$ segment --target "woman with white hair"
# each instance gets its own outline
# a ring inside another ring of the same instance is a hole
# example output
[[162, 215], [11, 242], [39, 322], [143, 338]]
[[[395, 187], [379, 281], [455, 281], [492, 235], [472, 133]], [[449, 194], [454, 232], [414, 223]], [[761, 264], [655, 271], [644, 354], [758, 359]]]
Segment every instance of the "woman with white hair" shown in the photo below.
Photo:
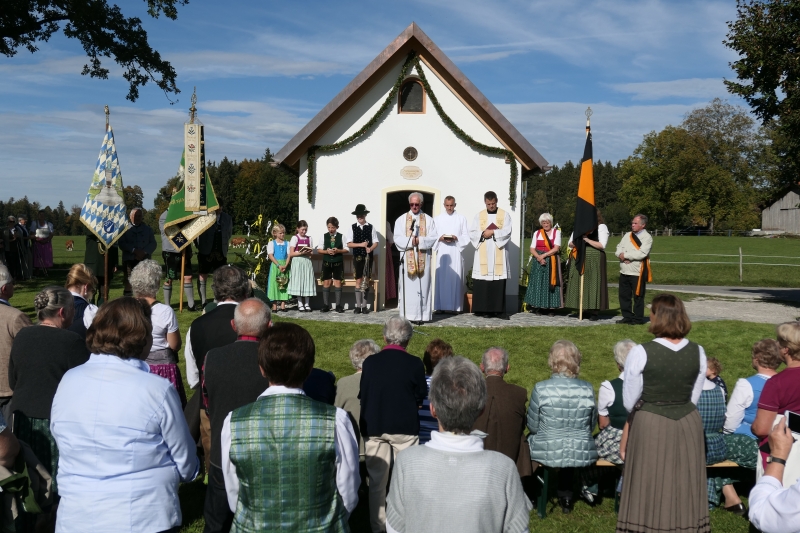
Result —
[[355, 432], [359, 440], [359, 454], [363, 463], [364, 457], [364, 447], [363, 438], [360, 433], [358, 424], [360, 419], [361, 409], [359, 396], [362, 370], [362, 366], [367, 357], [380, 351], [380, 346], [371, 339], [362, 339], [355, 342], [350, 349], [349, 358], [356, 372], [352, 375], [340, 378], [336, 386], [335, 406], [343, 409], [349, 414]]
[[528, 438], [532, 460], [546, 467], [559, 468], [557, 493], [562, 511], [566, 514], [570, 513], [574, 502], [573, 488], [576, 469], [588, 467], [597, 461], [598, 455], [592, 434], [597, 418], [597, 412], [592, 385], [578, 378], [581, 360], [581, 354], [575, 344], [566, 340], [559, 340], [554, 343], [549, 352], [548, 363], [552, 372], [551, 378], [536, 384], [532, 391], [527, 414], [527, 424], [530, 434]]
[[161, 286], [162, 274], [162, 268], [155, 260], [145, 259], [133, 268], [130, 278], [130, 282], [134, 296], [144, 300], [151, 306], [152, 335], [153, 341], [148, 357], [144, 360], [149, 366], [150, 372], [169, 380], [180, 396], [181, 404], [184, 408], [187, 402], [183, 382], [178, 364], [178, 351], [181, 346], [181, 336], [176, 315], [171, 307], [156, 301], [158, 291]]
[[617, 379], [603, 381], [598, 392], [598, 425], [601, 431], [595, 438], [595, 442], [599, 457], [615, 464], [621, 465], [625, 462], [620, 455], [620, 443], [628, 413], [624, 406], [622, 392], [625, 363], [629, 352], [637, 343], [630, 339], [624, 339], [615, 344], [613, 350], [615, 363], [620, 373]]
[[499, 452], [484, 450], [482, 435], [472, 434], [472, 427], [486, 404], [487, 392], [485, 380], [478, 366], [462, 356], [443, 358], [436, 367], [431, 379], [430, 396], [431, 413], [438, 421], [438, 431], [432, 431], [430, 442], [423, 446], [413, 446], [398, 454], [393, 471], [386, 513], [386, 532], [417, 532], [476, 531], [497, 533], [507, 531], [528, 531], [529, 515], [532, 506], [525, 494], [514, 462]]
[[553, 316], [552, 309], [563, 308], [562, 277], [560, 263], [561, 230], [553, 225], [553, 219], [551, 213], [542, 213], [539, 218], [540, 229], [534, 232], [530, 248], [530, 252], [532, 256], [525, 300], [526, 304], [537, 314], [541, 314], [542, 310], [549, 310], [548, 315]]

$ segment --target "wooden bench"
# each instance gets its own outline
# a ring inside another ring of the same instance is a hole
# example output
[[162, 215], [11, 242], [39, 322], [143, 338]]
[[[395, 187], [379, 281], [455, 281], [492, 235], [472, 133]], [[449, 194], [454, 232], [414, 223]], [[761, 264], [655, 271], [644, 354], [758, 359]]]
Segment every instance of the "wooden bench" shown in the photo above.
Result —
[[[553, 468], [542, 465], [537, 470], [542, 470], [542, 474], [536, 476], [542, 486], [540, 495], [537, 499], [537, 513], [539, 517], [543, 519], [546, 517], [547, 509], [546, 509], [550, 494], [551, 477], [555, 473]], [[730, 460], [726, 460], [721, 462], [710, 465], [706, 465], [707, 468], [739, 468], [738, 464]], [[621, 470], [623, 465], [618, 465], [603, 459], [599, 459], [594, 466], [599, 467], [615, 467]], [[615, 512], [619, 511], [619, 494], [615, 492]]]
[[[356, 289], [356, 284], [354, 276], [352, 255], [344, 255], [344, 279], [342, 282], [342, 287], [351, 287]], [[311, 257], [316, 282], [317, 286], [323, 286], [322, 278], [322, 259], [315, 256]], [[373, 294], [374, 296], [371, 308], [373, 312], [377, 310], [378, 304], [379, 279], [373, 278], [372, 283]], [[373, 273], [377, 271], [377, 267], [373, 264]]]

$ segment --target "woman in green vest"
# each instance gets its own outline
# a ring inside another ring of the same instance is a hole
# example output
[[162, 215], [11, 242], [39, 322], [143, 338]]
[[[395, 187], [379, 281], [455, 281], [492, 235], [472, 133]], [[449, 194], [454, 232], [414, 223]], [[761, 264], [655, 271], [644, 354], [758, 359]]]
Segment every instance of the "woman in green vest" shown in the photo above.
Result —
[[629, 352], [637, 343], [630, 339], [625, 339], [616, 343], [613, 349], [615, 362], [620, 373], [618, 378], [602, 382], [598, 394], [598, 426], [601, 431], [595, 438], [599, 458], [620, 465], [624, 463], [620, 455], [620, 443], [628, 413], [624, 406], [622, 390], [625, 364]]
[[653, 341], [636, 346], [629, 353], [625, 365], [623, 388], [623, 401], [626, 409], [634, 412], [627, 443], [625, 459], [625, 474], [616, 531], [659, 532], [676, 531], [702, 533], [710, 531], [707, 494], [705, 444], [703, 425], [696, 406], [705, 380], [706, 358], [703, 348], [685, 338], [691, 329], [691, 323], [681, 300], [674, 295], [661, 294], [652, 301], [649, 331], [656, 337]]

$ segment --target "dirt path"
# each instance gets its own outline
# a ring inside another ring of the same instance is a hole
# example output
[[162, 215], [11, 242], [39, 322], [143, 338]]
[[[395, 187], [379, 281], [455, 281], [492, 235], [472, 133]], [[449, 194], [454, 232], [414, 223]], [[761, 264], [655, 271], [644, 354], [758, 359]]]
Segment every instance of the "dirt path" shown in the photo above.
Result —
[[797, 320], [800, 315], [800, 308], [788, 305], [755, 299], [751, 300], [740, 298], [735, 300], [725, 299], [718, 299], [711, 297], [701, 297], [685, 302], [686, 309], [692, 320], [739, 320], [749, 322], [777, 324]]

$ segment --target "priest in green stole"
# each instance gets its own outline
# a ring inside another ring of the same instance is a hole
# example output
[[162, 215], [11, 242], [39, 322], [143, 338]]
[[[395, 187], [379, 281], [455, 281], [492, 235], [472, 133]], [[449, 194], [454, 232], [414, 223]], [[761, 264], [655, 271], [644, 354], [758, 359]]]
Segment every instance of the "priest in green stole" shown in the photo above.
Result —
[[507, 247], [512, 235], [512, 221], [509, 213], [497, 207], [497, 196], [495, 192], [489, 191], [483, 196], [486, 209], [475, 215], [470, 228], [471, 241], [476, 250], [474, 255], [472, 272], [473, 288], [472, 313], [482, 315], [497, 316], [505, 312], [506, 281], [510, 274], [509, 257]]

